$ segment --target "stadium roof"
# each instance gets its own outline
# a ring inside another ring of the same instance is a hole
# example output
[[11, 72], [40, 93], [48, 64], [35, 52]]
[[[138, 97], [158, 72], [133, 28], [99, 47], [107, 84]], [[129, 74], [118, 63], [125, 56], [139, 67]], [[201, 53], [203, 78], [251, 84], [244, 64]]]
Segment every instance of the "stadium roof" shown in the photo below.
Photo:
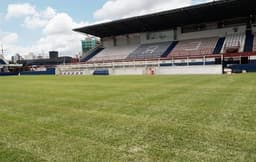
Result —
[[214, 21], [218, 21], [226, 19], [234, 18], [239, 17], [245, 17], [256, 13], [256, 0], [220, 0], [222, 1], [217, 1], [186, 7], [157, 13], [140, 16], [118, 20], [105, 23], [88, 26], [76, 29], [74, 31], [80, 32], [100, 37], [104, 37], [120, 35], [150, 31], [153, 31], [169, 29], [179, 26], [198, 23]]

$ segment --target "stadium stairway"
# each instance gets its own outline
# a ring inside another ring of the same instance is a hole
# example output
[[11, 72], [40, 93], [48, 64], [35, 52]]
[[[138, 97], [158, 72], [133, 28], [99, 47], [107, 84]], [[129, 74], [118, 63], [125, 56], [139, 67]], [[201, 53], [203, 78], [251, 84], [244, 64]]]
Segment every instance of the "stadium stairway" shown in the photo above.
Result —
[[95, 48], [90, 51], [84, 56], [82, 57], [81, 62], [86, 62], [93, 58], [95, 56], [99, 53], [105, 48], [102, 47], [97, 47]]
[[256, 50], [256, 33], [253, 33], [254, 37], [253, 44], [253, 52], [255, 52]]
[[251, 31], [247, 31], [246, 34], [246, 38], [244, 48], [244, 52], [252, 52], [253, 48], [254, 38], [254, 36]]
[[223, 37], [219, 38], [219, 39], [214, 50], [213, 54], [220, 54], [223, 47], [225, 41], [225, 37]]
[[176, 41], [172, 42], [172, 43], [168, 48], [163, 54], [161, 57], [164, 58], [168, 56], [171, 51], [175, 48], [178, 43], [178, 41]]

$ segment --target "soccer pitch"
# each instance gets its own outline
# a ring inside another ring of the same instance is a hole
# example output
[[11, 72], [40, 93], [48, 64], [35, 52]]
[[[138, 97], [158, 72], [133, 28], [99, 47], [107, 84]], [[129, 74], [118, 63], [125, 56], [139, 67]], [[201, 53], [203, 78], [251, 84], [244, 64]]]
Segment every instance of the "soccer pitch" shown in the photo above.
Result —
[[247, 74], [228, 76], [224, 75], [216, 76], [151, 76], [85, 77], [40, 76], [28, 77], [0, 77], [0, 162], [36, 162], [47, 161], [52, 162], [107, 161], [111, 162], [120, 161], [136, 161], [140, 162], [147, 161], [231, 161], [255, 161], [256, 157], [256, 74]]

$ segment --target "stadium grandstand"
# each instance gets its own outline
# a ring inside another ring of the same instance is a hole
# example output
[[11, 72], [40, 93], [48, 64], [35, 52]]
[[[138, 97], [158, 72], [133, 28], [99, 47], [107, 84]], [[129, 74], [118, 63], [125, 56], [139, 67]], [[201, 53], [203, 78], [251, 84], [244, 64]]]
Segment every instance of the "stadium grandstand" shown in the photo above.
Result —
[[59, 57], [58, 51], [50, 51], [49, 54], [49, 58], [31, 59], [27, 60], [23, 59], [18, 55], [19, 59], [15, 62], [8, 62], [4, 57], [0, 55], [0, 76], [4, 76], [23, 75], [55, 75], [55, 67], [60, 64], [70, 64], [74, 62], [75, 61], [77, 61], [71, 57], [63, 56], [64, 57]]
[[7, 76], [14, 75], [18, 75], [18, 73], [12, 71], [16, 71], [15, 70], [20, 68], [23, 66], [20, 64], [11, 64], [5, 59], [3, 55], [0, 55], [0, 76]]
[[248, 0], [221, 0], [167, 11], [129, 18], [74, 29], [74, 31], [83, 33], [101, 38], [101, 44], [86, 53], [82, 58], [82, 64], [58, 66], [58, 74], [68, 75], [77, 74], [111, 74], [115, 75], [122, 74], [215, 74], [222, 74], [226, 69], [234, 71], [256, 71], [255, 61], [256, 57], [256, 1]]

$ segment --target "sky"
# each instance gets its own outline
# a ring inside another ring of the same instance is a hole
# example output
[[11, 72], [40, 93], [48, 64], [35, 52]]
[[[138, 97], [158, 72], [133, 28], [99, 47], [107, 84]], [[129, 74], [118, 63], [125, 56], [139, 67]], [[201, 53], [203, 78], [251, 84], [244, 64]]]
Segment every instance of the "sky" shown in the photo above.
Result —
[[140, 15], [182, 7], [210, 1], [211, 0], [78, 0], [74, 1], [54, 0], [0, 0], [0, 44], [2, 44], [4, 49], [4, 57], [9, 58], [17, 53], [18, 53], [24, 56], [33, 53], [36, 55], [41, 55], [45, 56], [48, 55], [48, 51], [55, 50], [59, 51], [61, 55], [75, 56], [81, 53], [81, 45], [80, 41], [86, 37], [86, 36], [80, 33], [73, 32], [72, 29], [79, 27], [86, 26], [98, 23]]

